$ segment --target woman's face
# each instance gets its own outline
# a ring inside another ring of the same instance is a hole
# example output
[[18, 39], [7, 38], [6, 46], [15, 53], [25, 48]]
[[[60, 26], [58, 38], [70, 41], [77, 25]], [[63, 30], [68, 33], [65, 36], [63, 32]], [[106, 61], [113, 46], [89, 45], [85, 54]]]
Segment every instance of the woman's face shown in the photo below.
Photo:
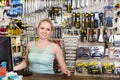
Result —
[[40, 37], [40, 38], [44, 39], [48, 39], [50, 36], [52, 31], [51, 26], [51, 24], [49, 22], [45, 21], [41, 23], [38, 29], [38, 33]]

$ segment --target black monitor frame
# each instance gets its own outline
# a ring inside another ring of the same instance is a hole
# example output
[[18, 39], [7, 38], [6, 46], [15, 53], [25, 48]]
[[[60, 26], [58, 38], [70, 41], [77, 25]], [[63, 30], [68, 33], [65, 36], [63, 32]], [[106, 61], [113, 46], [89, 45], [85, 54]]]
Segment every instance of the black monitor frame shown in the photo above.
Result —
[[7, 71], [10, 72], [8, 71], [13, 71], [13, 66], [12, 53], [11, 39], [11, 37], [9, 36], [0, 36], [0, 64], [2, 61], [6, 61], [7, 63]]

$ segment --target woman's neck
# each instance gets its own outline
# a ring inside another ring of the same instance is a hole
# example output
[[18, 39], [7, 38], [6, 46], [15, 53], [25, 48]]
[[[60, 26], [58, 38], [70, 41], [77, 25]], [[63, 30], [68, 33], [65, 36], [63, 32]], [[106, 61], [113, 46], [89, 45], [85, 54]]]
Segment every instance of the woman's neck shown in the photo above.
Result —
[[47, 39], [39, 39], [38, 42], [40, 43], [44, 43], [42, 44], [47, 43], [51, 42]]

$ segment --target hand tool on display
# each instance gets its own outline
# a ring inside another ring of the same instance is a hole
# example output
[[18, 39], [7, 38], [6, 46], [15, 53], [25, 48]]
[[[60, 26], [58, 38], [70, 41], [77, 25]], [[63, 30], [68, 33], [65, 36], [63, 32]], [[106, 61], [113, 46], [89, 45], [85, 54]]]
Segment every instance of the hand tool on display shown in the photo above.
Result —
[[46, 8], [46, 0], [44, 0], [44, 8]]
[[37, 11], [38, 9], [38, 3], [40, 3], [36, 0], [35, 0], [35, 4], [33, 5], [35, 5], [34, 10]]
[[97, 42], [97, 29], [93, 29], [93, 42]]
[[103, 33], [104, 42], [105, 40], [107, 42], [109, 40], [107, 32], [108, 32], [107, 28], [104, 28]]
[[28, 13], [28, 0], [26, 0], [25, 3], [25, 9], [27, 15]]
[[99, 30], [98, 41], [99, 42], [104, 42], [103, 33], [103, 26], [100, 26], [98, 30]]
[[79, 9], [80, 9], [80, 0], [77, 0], [77, 4], [76, 8]]
[[114, 5], [114, 1], [116, 0], [109, 0], [108, 3], [108, 5]]
[[46, 2], [46, 6], [48, 9], [49, 5], [49, 0], [47, 0]]
[[72, 15], [72, 26], [75, 26], [76, 22], [76, 12], [73, 12]]
[[67, 12], [70, 13], [71, 13], [72, 9], [71, 8], [71, 0], [68, 0], [67, 7]]
[[34, 2], [33, 4], [33, 0], [29, 1], [31, 2], [31, 5], [30, 8], [31, 6], [30, 10], [31, 8], [31, 13], [34, 12], [33, 8]]
[[61, 30], [61, 26], [58, 26], [57, 29], [57, 35], [58, 33], [57, 38], [61, 38], [62, 37], [61, 34], [62, 33]]
[[102, 65], [100, 61], [90, 61], [88, 65], [88, 73], [91, 74], [101, 74], [102, 72]]
[[76, 51], [77, 55], [77, 58], [82, 58], [83, 57], [88, 59], [89, 57], [90, 59], [90, 47], [88, 46], [79, 46]]
[[89, 32], [88, 41], [91, 42], [93, 41], [93, 29], [91, 28], [90, 27]]
[[74, 29], [74, 34], [75, 36], [79, 36], [80, 34], [79, 29], [75, 30]]
[[94, 28], [94, 13], [92, 11], [90, 14], [90, 28]]
[[100, 0], [100, 4], [103, 4], [104, 2], [104, 0]]
[[81, 33], [81, 41], [83, 42], [87, 41], [87, 28], [82, 28]]
[[88, 28], [90, 27], [90, 17], [89, 13], [85, 13], [85, 27]]
[[49, 7], [52, 7], [52, 1], [50, 0], [49, 3]]
[[57, 3], [56, 0], [54, 0], [54, 5], [53, 3], [54, 7], [56, 7]]
[[109, 42], [113, 42], [114, 41], [113, 37], [113, 33], [111, 29], [110, 32]]
[[106, 27], [113, 27], [113, 23], [114, 11], [114, 6], [105, 6], [104, 9], [106, 22]]
[[76, 20], [75, 27], [78, 29], [80, 29], [80, 13], [77, 13], [76, 16]]
[[94, 28], [98, 28], [99, 24], [98, 21], [99, 23], [99, 12], [94, 12]]
[[97, 5], [101, 2], [99, 0], [95, 0], [94, 4], [95, 2], [95, 5]]
[[85, 13], [82, 13], [82, 26], [84, 29], [85, 25]]
[[114, 72], [114, 66], [112, 62], [103, 62], [102, 66], [103, 64], [103, 73], [109, 73], [107, 74], [112, 73]]
[[108, 0], [105, 0], [105, 2], [108, 6]]
[[89, 0], [86, 0], [86, 2], [85, 6], [88, 7], [89, 7]]
[[76, 9], [76, 0], [72, 0], [72, 8], [71, 6], [72, 10]]
[[81, 7], [84, 8], [85, 7], [85, 3], [84, 0], [81, 0]]
[[94, 0], [91, 0], [91, 6], [95, 5], [94, 4]]
[[31, 0], [28, 0], [28, 6], [27, 4], [28, 8], [28, 14], [32, 13], [31, 12]]
[[87, 71], [88, 64], [84, 61], [79, 61], [76, 65], [76, 70], [78, 73], [87, 74], [88, 70]]
[[104, 20], [103, 22], [104, 14], [105, 13], [101, 12], [99, 13], [99, 17], [100, 23], [99, 21], [99, 26], [103, 26], [103, 24]]

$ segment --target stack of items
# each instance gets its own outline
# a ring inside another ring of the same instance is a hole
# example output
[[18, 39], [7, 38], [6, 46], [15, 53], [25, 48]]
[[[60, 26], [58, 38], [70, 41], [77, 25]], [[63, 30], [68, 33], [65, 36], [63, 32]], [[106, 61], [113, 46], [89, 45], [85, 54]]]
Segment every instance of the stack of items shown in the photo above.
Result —
[[76, 52], [78, 45], [78, 39], [80, 39], [76, 36], [66, 36], [68, 37], [64, 37], [64, 43], [63, 41], [64, 47], [64, 49], [63, 47], [65, 54], [65, 59], [68, 69], [73, 73], [75, 69], [76, 57]]

